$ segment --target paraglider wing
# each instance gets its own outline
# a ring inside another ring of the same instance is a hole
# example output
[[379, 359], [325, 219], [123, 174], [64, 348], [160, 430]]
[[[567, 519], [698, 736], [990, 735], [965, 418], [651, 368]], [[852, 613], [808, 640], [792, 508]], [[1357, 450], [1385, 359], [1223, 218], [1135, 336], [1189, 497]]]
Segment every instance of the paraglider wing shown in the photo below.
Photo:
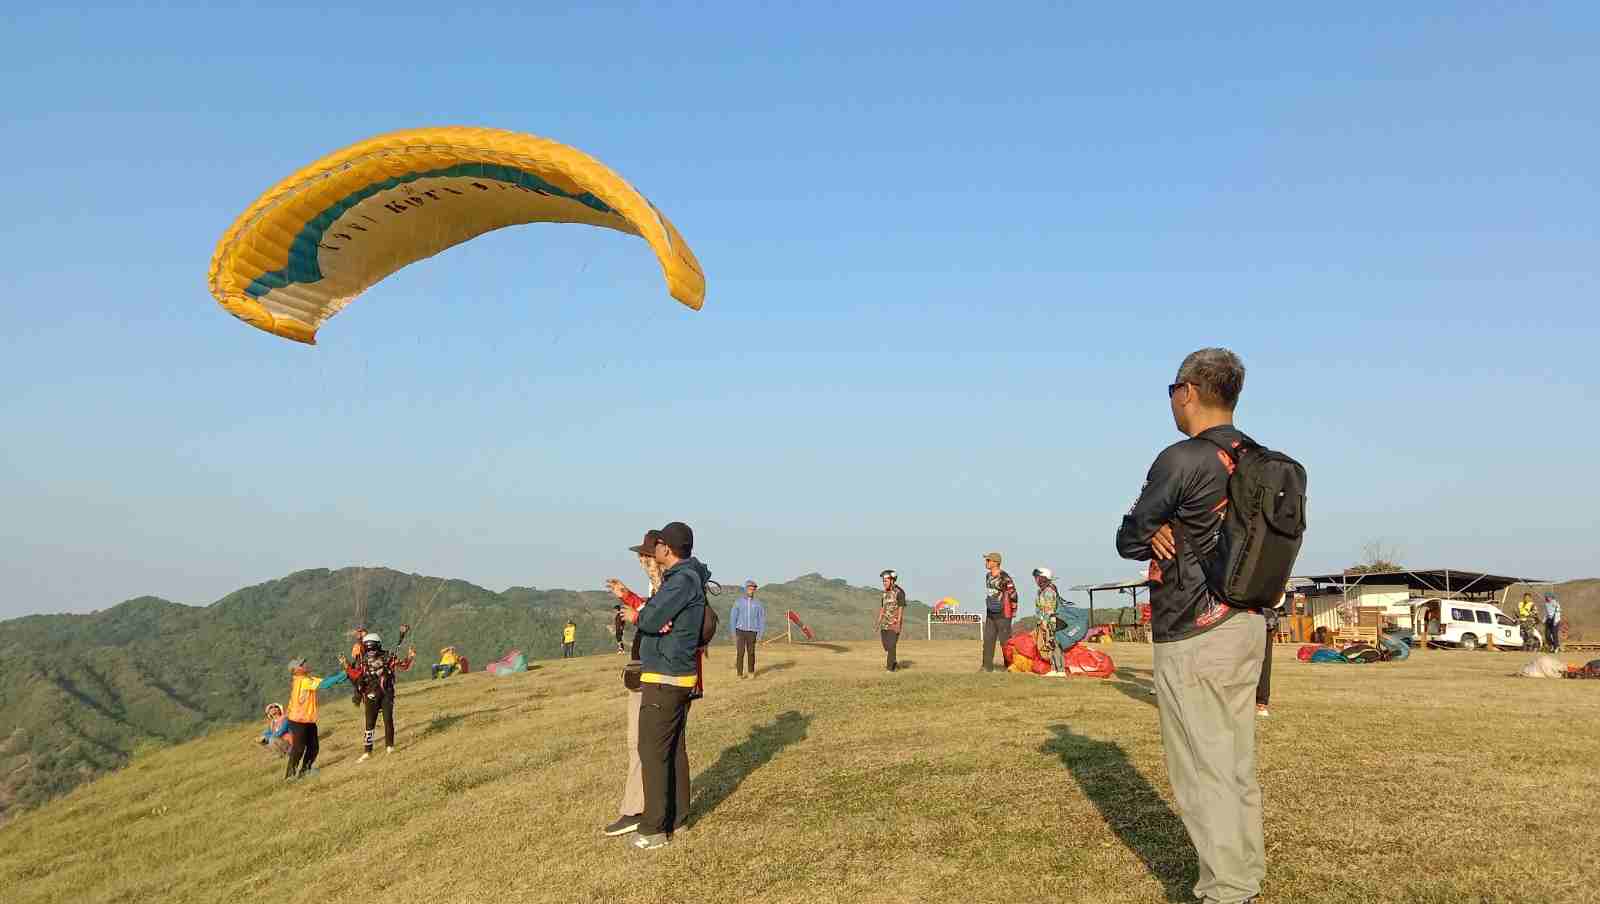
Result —
[[313, 163], [267, 191], [240, 216], [219, 241], [210, 266], [208, 285], [217, 302], [239, 319], [281, 337], [314, 344], [318, 328], [363, 291], [403, 267], [497, 228], [537, 222], [588, 224], [640, 236], [655, 250], [671, 296], [696, 311], [704, 302], [705, 278], [695, 257], [674, 226], [622, 178], [595, 158], [562, 143], [508, 131], [463, 126], [404, 130], [363, 141]]

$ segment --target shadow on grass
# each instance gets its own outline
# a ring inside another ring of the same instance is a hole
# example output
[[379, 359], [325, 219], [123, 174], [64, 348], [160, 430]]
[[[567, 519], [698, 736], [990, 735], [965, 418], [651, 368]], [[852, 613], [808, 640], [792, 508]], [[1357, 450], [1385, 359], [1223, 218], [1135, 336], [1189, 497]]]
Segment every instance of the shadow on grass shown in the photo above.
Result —
[[449, 714], [433, 718], [422, 730], [417, 737], [418, 741], [450, 730], [466, 719], [474, 716], [497, 713], [512, 708], [511, 706], [487, 708], [459, 713]]
[[1163, 885], [1168, 902], [1192, 902], [1192, 889], [1198, 870], [1196, 856], [1180, 818], [1134, 766], [1120, 745], [1079, 735], [1062, 723], [1049, 726], [1055, 737], [1043, 745], [1040, 751], [1057, 755], [1118, 838]]
[[820, 648], [838, 654], [848, 652], [848, 648], [841, 645], [828, 643], [816, 642], [802, 642], [801, 646], [808, 648]]
[[796, 663], [790, 660], [763, 667], [758, 670], [756, 674], [763, 675], [771, 673], [784, 671], [793, 668]]
[[804, 739], [813, 716], [790, 710], [779, 715], [771, 722], [754, 728], [745, 740], [722, 751], [716, 762], [693, 778], [694, 795], [691, 802], [687, 823], [691, 825], [708, 814], [735, 792], [739, 785], [759, 768], [771, 761], [779, 751]]
[[1137, 670], [1118, 668], [1114, 674], [1111, 682], [1113, 687], [1131, 699], [1152, 706], [1157, 706], [1157, 698], [1154, 693], [1154, 686], [1152, 678], [1140, 675]]

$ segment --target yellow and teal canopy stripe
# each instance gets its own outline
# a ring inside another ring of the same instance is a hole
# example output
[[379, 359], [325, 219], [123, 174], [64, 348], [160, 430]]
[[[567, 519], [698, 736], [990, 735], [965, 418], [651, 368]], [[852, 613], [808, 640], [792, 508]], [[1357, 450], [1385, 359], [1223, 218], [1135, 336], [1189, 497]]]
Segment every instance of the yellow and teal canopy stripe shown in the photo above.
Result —
[[209, 290], [225, 309], [247, 323], [284, 338], [313, 344], [319, 326], [362, 292], [400, 268], [494, 229], [535, 222], [582, 223], [641, 236], [655, 252], [671, 295], [693, 310], [703, 306], [706, 280], [695, 257], [674, 226], [621, 177], [593, 157], [561, 143], [509, 131], [466, 127], [441, 127], [396, 132], [366, 140], [309, 165], [266, 192], [241, 215], [219, 241], [209, 272]]

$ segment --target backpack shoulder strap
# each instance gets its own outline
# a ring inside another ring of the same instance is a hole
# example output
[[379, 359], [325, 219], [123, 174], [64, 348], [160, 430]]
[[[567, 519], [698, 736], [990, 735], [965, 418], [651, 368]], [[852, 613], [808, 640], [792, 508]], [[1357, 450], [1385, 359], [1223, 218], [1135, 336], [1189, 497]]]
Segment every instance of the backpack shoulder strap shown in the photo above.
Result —
[[1228, 445], [1212, 436], [1196, 437], [1215, 446], [1237, 464], [1240, 457], [1239, 453], [1245, 450], [1258, 450], [1263, 447], [1247, 435], [1241, 433], [1241, 439], [1236, 447]]

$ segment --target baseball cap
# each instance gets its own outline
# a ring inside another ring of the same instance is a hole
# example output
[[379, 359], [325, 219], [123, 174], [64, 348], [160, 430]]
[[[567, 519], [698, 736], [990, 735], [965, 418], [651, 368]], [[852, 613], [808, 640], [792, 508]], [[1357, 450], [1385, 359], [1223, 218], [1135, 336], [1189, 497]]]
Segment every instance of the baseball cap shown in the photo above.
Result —
[[692, 529], [685, 523], [676, 521], [667, 524], [659, 530], [659, 540], [671, 547], [676, 555], [682, 558], [692, 555], [694, 540]]
[[1033, 570], [1033, 575], [1037, 577], [1042, 577], [1048, 580], [1054, 580], [1054, 573], [1048, 567], [1040, 567]]
[[1002, 564], [1002, 557], [1000, 552], [989, 552], [984, 554], [984, 561], [993, 561], [997, 564]]
[[306, 665], [307, 661], [305, 658], [292, 658], [288, 664], [288, 671], [291, 673], [297, 669], [302, 668]]

